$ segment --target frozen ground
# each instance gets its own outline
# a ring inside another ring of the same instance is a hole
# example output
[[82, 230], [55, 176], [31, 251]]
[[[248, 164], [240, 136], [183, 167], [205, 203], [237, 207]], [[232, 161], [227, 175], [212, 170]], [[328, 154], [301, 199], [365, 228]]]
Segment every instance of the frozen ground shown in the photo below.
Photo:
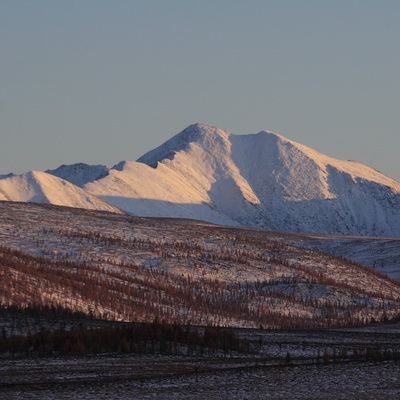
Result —
[[177, 359], [126, 359], [106, 358], [104, 359], [84, 359], [77, 362], [73, 360], [59, 361], [55, 364], [46, 360], [38, 360], [27, 362], [13, 362], [2, 376], [1, 381], [13, 379], [14, 383], [1, 384], [2, 399], [159, 399], [337, 399], [396, 399], [400, 392], [400, 364], [393, 361], [375, 363], [371, 362], [360, 363], [354, 362], [335, 364], [270, 366], [253, 363], [247, 367], [228, 363], [216, 367], [209, 361], [196, 362]]
[[[241, 330], [240, 334], [251, 338], [256, 342], [262, 337], [262, 353], [255, 357], [205, 357], [197, 358], [187, 357], [119, 355], [90, 356], [78, 358], [53, 358], [3, 359], [0, 365], [0, 393], [2, 399], [164, 399], [322, 399], [397, 399], [400, 392], [400, 362], [386, 361], [347, 360], [333, 363], [320, 360], [317, 364], [314, 358], [316, 351], [330, 351], [334, 348], [351, 350], [356, 348], [360, 350], [366, 346], [374, 346], [382, 350], [400, 347], [400, 325], [340, 330], [276, 332], [252, 330]], [[283, 355], [287, 352], [290, 347], [292, 357], [289, 364]]]
[[345, 257], [384, 273], [390, 277], [395, 279], [400, 280], [400, 237], [387, 238], [383, 237], [340, 236], [330, 235], [294, 235], [291, 237], [295, 244], [323, 252]]
[[[345, 260], [292, 245], [307, 246], [309, 237], [260, 230], [218, 226], [201, 222], [163, 219], [151, 219], [71, 208], [8, 202], [0, 202], [0, 222], [1, 260], [0, 300], [4, 303], [57, 305], [86, 313], [90, 310], [99, 318], [133, 321], [152, 321], [157, 316], [168, 321], [188, 322], [200, 325], [214, 324], [241, 327], [293, 327], [314, 327], [346, 325], [396, 316], [400, 313], [400, 285], [375, 272]], [[24, 266], [25, 255], [33, 257], [41, 268]], [[20, 263], [11, 267], [15, 260], [14, 250], [20, 251]]]
[[[183, 399], [187, 398], [200, 399], [236, 399], [297, 398], [301, 399], [320, 398], [329, 399], [350, 398], [376, 398], [380, 396], [390, 397], [399, 393], [399, 382], [396, 375], [388, 387], [387, 373], [393, 369], [393, 365], [387, 364], [378, 367], [370, 365], [360, 369], [357, 365], [348, 365], [338, 368], [334, 366], [320, 367], [310, 366], [278, 368], [254, 368], [247, 370], [214, 372], [205, 374], [196, 382], [192, 377], [186, 377], [175, 383], [173, 379], [168, 379], [159, 383], [155, 381], [156, 393], [154, 389], [154, 383], [150, 383], [136, 393], [143, 398], [174, 398]], [[372, 375], [377, 380], [371, 384]], [[395, 371], [399, 372], [398, 365]], [[381, 387], [385, 387], [384, 393]]]
[[[86, 313], [90, 310], [99, 318], [133, 321], [153, 321], [156, 316], [165, 320], [204, 325], [211, 324], [241, 327], [294, 327], [317, 327], [360, 323], [398, 316], [400, 308], [400, 285], [375, 272], [345, 260], [291, 245], [295, 238], [303, 247], [302, 236], [259, 230], [217, 226], [200, 222], [163, 219], [150, 219], [71, 208], [7, 202], [0, 202], [0, 222], [1, 260], [0, 300], [4, 303], [57, 305]], [[36, 264], [25, 265], [30, 257], [34, 257]], [[17, 265], [14, 250], [18, 251], [20, 261]]]

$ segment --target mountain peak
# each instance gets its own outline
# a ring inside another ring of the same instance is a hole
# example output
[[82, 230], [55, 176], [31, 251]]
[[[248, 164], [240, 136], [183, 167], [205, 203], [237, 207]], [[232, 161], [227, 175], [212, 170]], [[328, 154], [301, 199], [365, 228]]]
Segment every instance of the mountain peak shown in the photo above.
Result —
[[227, 132], [215, 126], [208, 124], [199, 122], [191, 124], [182, 131], [179, 133], [185, 133], [195, 131], [193, 132], [198, 132], [203, 134], [211, 132]]
[[60, 178], [68, 181], [82, 188], [86, 183], [95, 181], [104, 177], [107, 176], [109, 170], [106, 166], [102, 165], [90, 165], [83, 163], [74, 163], [76, 164], [66, 165], [64, 164], [57, 168], [53, 170], [47, 170], [46, 172], [52, 175], [56, 176]]
[[198, 123], [190, 125], [182, 131], [158, 147], [141, 156], [137, 161], [148, 165], [156, 169], [158, 163], [165, 159], [172, 160], [177, 152], [186, 150], [190, 145], [192, 143], [203, 143], [206, 141], [219, 140], [223, 140], [228, 138], [230, 134], [229, 132], [207, 124]]
[[[363, 164], [335, 159], [271, 131], [263, 130], [256, 134], [236, 135], [213, 126], [201, 123], [191, 125], [157, 148], [145, 154], [138, 161], [153, 167], [153, 172], [131, 165], [130, 170], [122, 171], [114, 183], [119, 187], [121, 180], [130, 181], [129, 174], [148, 174], [149, 186], [140, 179], [140, 184], [134, 183], [134, 198], [158, 198], [157, 207], [168, 209], [165, 213], [157, 216], [182, 216], [201, 219], [206, 219], [204, 207], [208, 206], [215, 212], [247, 226], [296, 232], [308, 232], [374, 235], [398, 235], [400, 219], [400, 184]], [[140, 214], [135, 205], [130, 208], [118, 205], [129, 212]], [[145, 215], [154, 213], [154, 204]], [[121, 190], [119, 198], [126, 198]], [[96, 194], [96, 188], [90, 187]], [[102, 188], [102, 194], [107, 192]]]
[[199, 143], [203, 145], [206, 142], [219, 141], [228, 139], [231, 134], [230, 132], [211, 125], [200, 123], [196, 123], [189, 126], [170, 140], [171, 144], [180, 144], [185, 148], [192, 143]]
[[187, 132], [196, 131], [201, 132], [215, 130], [216, 130], [220, 129], [212, 125], [199, 122], [198, 122], [190, 125], [181, 132]]

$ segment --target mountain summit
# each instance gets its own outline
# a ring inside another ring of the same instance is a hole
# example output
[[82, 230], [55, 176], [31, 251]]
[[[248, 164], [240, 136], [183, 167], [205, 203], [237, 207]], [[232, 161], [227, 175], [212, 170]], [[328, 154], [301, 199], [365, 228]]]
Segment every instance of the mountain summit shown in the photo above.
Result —
[[[400, 183], [365, 165], [355, 162], [337, 160], [277, 134], [267, 131], [246, 135], [235, 135], [215, 127], [203, 124], [193, 124], [160, 146], [142, 156], [136, 161], [124, 161], [109, 169], [105, 167], [88, 168], [63, 166], [63, 178], [76, 183], [88, 192], [129, 213], [144, 216], [191, 218], [227, 225], [236, 225], [285, 231], [381, 236], [400, 236]], [[85, 170], [92, 175], [85, 178]]]
[[237, 225], [296, 232], [307, 232], [393, 236], [400, 234], [400, 184], [375, 170], [357, 162], [337, 160], [272, 132], [266, 131], [248, 135], [234, 135], [218, 128], [203, 124], [193, 124], [157, 148], [145, 154], [135, 162], [120, 163], [118, 169], [111, 169], [105, 178], [86, 184], [85, 189], [128, 212], [146, 216], [162, 216], [201, 219], [222, 224]]
[[156, 167], [157, 163], [166, 158], [172, 160], [177, 152], [189, 150], [190, 144], [196, 143], [201, 146], [207, 151], [210, 150], [209, 146], [228, 138], [231, 133], [209, 125], [198, 123], [188, 127], [160, 146], [155, 149], [150, 151], [138, 159], [137, 161]]

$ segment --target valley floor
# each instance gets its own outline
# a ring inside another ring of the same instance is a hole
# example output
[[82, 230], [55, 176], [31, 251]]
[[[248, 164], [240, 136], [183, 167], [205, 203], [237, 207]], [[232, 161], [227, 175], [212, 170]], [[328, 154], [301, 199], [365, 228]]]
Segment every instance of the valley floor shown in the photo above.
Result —
[[248, 360], [235, 361], [216, 359], [198, 360], [175, 358], [107, 358], [87, 358], [79, 360], [50, 361], [46, 360], [8, 363], [7, 371], [2, 371], [0, 390], [2, 399], [166, 399], [333, 399], [397, 399], [400, 392], [400, 364], [393, 361], [377, 362], [354, 362], [313, 365], [265, 365]]
[[[260, 352], [254, 355], [210, 356], [201, 357], [118, 354], [58, 357], [33, 357], [11, 358], [3, 357], [0, 363], [0, 399], [16, 399], [106, 399], [227, 399], [231, 400], [260, 399], [398, 399], [400, 395], [400, 362], [382, 357], [387, 351], [399, 348], [400, 324], [317, 331], [287, 331], [237, 330], [241, 336], [260, 346]], [[377, 353], [371, 353], [370, 357], [365, 356], [364, 349], [375, 349]], [[354, 358], [354, 351], [360, 356]], [[346, 351], [346, 356], [338, 357]]]

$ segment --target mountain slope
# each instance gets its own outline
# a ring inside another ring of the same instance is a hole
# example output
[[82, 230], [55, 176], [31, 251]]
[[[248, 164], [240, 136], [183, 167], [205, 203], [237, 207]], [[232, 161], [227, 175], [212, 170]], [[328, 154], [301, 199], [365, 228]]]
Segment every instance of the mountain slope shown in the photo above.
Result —
[[20, 175], [16, 175], [6, 178], [0, 180], [0, 200], [41, 203], [59, 205], [78, 208], [109, 211], [120, 213], [121, 211], [115, 207], [96, 197], [83, 189], [78, 187], [67, 181], [54, 176], [45, 172], [37, 171], [33, 171]]
[[356, 162], [336, 160], [281, 136], [267, 131], [252, 135], [235, 135], [217, 128], [195, 123], [159, 147], [142, 156], [137, 162], [122, 162], [109, 172], [109, 176], [84, 185], [88, 191], [133, 214], [150, 216], [187, 217], [207, 220], [212, 222], [297, 232], [310, 232], [343, 234], [400, 236], [400, 183], [367, 166]]
[[[102, 202], [98, 205], [93, 197], [89, 198], [87, 192], [125, 211], [134, 215], [199, 219], [214, 223], [295, 232], [379, 236], [400, 236], [400, 183], [363, 164], [350, 161], [340, 161], [274, 133], [266, 131], [248, 135], [234, 135], [229, 132], [204, 124], [193, 124], [157, 148], [145, 154], [136, 161], [122, 161], [111, 169], [101, 165], [91, 166], [84, 164], [64, 165], [41, 176], [43, 180], [39, 185], [35, 183], [38, 172], [32, 172], [25, 176], [0, 176], [0, 200], [34, 201], [79, 207], [111, 209]], [[66, 190], [66, 186], [61, 179], [48, 183], [51, 174], [69, 181], [75, 185]], [[86, 192], [77, 192], [77, 186], [81, 186]], [[49, 190], [52, 185], [61, 190]]]
[[81, 187], [85, 184], [102, 178], [107, 176], [109, 168], [103, 165], [90, 165], [83, 163], [76, 163], [78, 164], [66, 165], [62, 165], [56, 169], [52, 170], [44, 171], [53, 175], [68, 181], [76, 185]]
[[0, 202], [0, 304], [60, 306], [74, 311], [91, 312], [98, 317], [131, 321], [153, 321], [155, 317], [168, 322], [249, 327], [316, 327], [339, 326], [398, 316], [400, 311], [400, 283], [353, 262], [293, 245], [289, 234], [233, 227], [224, 227], [192, 221], [141, 218], [111, 213], [45, 205]]

